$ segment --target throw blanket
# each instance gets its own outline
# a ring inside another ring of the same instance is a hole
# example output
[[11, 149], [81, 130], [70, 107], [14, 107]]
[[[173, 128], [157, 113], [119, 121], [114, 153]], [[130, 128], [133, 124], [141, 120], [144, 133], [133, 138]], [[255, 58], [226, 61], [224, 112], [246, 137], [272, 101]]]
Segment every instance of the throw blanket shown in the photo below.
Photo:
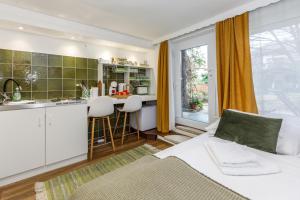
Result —
[[114, 171], [97, 178], [79, 188], [71, 198], [73, 200], [184, 200], [182, 199], [191, 200], [241, 200], [245, 198], [204, 176], [192, 168], [183, 161], [175, 157], [170, 157], [163, 159], [159, 159], [152, 156], [146, 156], [138, 160]]

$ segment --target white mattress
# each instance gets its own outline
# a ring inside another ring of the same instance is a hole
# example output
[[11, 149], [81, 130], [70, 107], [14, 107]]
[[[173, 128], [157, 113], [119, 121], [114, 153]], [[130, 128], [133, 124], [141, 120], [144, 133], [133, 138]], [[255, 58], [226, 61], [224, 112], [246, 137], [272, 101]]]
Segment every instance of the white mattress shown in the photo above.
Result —
[[193, 168], [203, 174], [211, 178], [217, 182], [250, 199], [259, 200], [300, 200], [300, 157], [288, 156], [277, 155], [253, 149], [254, 152], [277, 163], [281, 169], [281, 173], [269, 175], [253, 176], [232, 176], [224, 175], [215, 164], [207, 152], [204, 146], [204, 142], [209, 138], [208, 134], [203, 134], [192, 139], [167, 149], [155, 154], [158, 158], [165, 158], [169, 156], [175, 156], [189, 164]]

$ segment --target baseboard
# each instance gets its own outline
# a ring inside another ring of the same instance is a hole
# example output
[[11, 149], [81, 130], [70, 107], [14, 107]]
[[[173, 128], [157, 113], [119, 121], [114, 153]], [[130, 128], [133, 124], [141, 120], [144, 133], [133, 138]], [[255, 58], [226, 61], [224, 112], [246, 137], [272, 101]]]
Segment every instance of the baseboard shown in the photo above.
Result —
[[17, 182], [22, 180], [28, 178], [41, 174], [47, 172], [60, 168], [73, 164], [78, 162], [83, 161], [87, 159], [87, 154], [84, 154], [79, 156], [66, 160], [53, 164], [45, 166], [31, 170], [15, 175], [0, 179], [0, 187], [5, 186], [9, 184]]

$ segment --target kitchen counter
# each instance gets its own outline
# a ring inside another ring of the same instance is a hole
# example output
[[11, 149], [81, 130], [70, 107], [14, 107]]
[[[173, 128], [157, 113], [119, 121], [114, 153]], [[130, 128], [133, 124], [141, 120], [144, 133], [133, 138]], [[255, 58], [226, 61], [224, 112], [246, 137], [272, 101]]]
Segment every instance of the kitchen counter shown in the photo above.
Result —
[[[151, 101], [155, 101], [157, 100], [155, 95], [140, 95], [140, 96], [142, 100], [142, 102]], [[126, 101], [126, 99], [113, 98], [113, 103], [116, 104], [124, 104]]]
[[16, 104], [18, 103], [12, 104], [6, 104], [0, 105], [0, 111], [21, 110], [24, 109], [30, 109], [41, 108], [52, 107], [69, 105], [82, 104], [87, 104], [87, 100], [63, 100], [55, 102], [54, 102], [50, 100], [36, 100], [36, 101], [29, 103], [24, 103]]
[[[54, 102], [50, 100], [37, 100], [30, 103], [10, 104], [9, 105], [7, 104], [0, 105], [0, 111], [18, 110], [27, 109], [43, 108], [50, 107], [61, 106], [79, 104], [88, 104], [93, 100], [91, 99], [87, 100], [63, 100], [56, 102]], [[143, 102], [154, 101], [156, 101], [156, 96], [154, 95], [140, 95], [142, 99]], [[126, 101], [126, 99], [122, 98], [123, 99], [117, 98], [113, 98], [113, 103], [116, 104], [124, 104]]]
[[[155, 95], [140, 95], [140, 96], [142, 100], [142, 102], [152, 101], [156, 101], [157, 100]], [[114, 105], [115, 104], [124, 104], [126, 102], [126, 98], [116, 98], [112, 97]], [[89, 99], [88, 102], [88, 104], [93, 100], [91, 99]]]

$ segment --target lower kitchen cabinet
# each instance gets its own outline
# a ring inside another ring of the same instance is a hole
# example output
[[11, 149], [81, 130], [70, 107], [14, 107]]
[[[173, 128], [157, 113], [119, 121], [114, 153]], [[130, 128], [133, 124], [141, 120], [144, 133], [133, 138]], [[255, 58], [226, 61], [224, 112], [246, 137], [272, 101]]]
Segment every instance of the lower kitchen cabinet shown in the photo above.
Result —
[[45, 108], [41, 108], [39, 109], [28, 109], [24, 110], [4, 111], [0, 112], [0, 128], [1, 126], [0, 135], [0, 179], [6, 177], [27, 171], [33, 169], [44, 166], [45, 164]]
[[87, 110], [87, 106], [81, 104], [79, 105], [59, 106], [46, 108], [46, 165], [52, 164], [61, 161], [81, 155], [86, 154], [88, 150]]

